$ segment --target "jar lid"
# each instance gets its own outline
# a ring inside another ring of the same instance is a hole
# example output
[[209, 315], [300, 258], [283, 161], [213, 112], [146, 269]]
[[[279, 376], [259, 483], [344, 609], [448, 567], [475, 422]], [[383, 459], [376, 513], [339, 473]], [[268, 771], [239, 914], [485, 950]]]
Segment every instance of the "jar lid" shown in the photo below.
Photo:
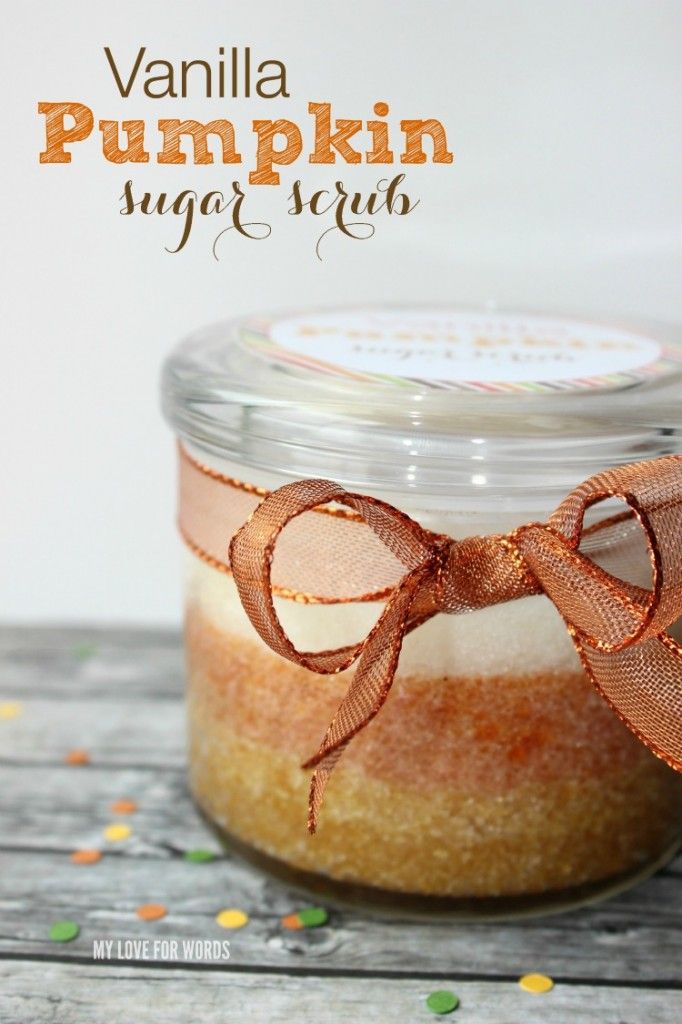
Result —
[[432, 493], [510, 495], [528, 489], [565, 491], [585, 477], [606, 467], [678, 451], [682, 422], [682, 329], [660, 325], [520, 312], [466, 308], [387, 307], [334, 310], [242, 319], [212, 326], [186, 339], [171, 355], [164, 368], [163, 391], [165, 414], [182, 436], [234, 462], [289, 477], [326, 476], [352, 487]]

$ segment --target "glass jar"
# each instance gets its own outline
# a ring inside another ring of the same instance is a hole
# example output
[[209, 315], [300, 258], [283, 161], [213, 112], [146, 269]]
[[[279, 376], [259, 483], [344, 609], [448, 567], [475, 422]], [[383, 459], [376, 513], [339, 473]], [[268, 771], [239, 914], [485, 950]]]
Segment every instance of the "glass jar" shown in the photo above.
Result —
[[[610, 893], [655, 870], [679, 845], [682, 778], [647, 750], [625, 727], [589, 683], [561, 617], [547, 596], [537, 595], [460, 615], [437, 615], [405, 638], [392, 690], [379, 714], [349, 746], [330, 783], [316, 836], [307, 835], [305, 823], [309, 775], [300, 766], [316, 749], [349, 684], [353, 668], [332, 676], [314, 674], [272, 652], [258, 636], [243, 609], [227, 562], [230, 537], [266, 492], [299, 478], [323, 477], [392, 503], [431, 530], [456, 537], [506, 532], [525, 522], [544, 520], [572, 487], [601, 469], [679, 451], [681, 351], [677, 334], [667, 328], [506, 312], [412, 308], [332, 311], [238, 321], [209, 328], [180, 345], [166, 363], [163, 385], [165, 412], [180, 437], [183, 496], [179, 523], [188, 545], [186, 621], [190, 782], [195, 801], [229, 844], [281, 877], [338, 899], [412, 910], [491, 916], [556, 909]], [[276, 611], [296, 647], [310, 652], [356, 642], [367, 634], [383, 608], [381, 600], [310, 601], [293, 586], [276, 590]], [[297, 548], [302, 565], [326, 554], [304, 543]], [[607, 502], [594, 515], [613, 514]]]

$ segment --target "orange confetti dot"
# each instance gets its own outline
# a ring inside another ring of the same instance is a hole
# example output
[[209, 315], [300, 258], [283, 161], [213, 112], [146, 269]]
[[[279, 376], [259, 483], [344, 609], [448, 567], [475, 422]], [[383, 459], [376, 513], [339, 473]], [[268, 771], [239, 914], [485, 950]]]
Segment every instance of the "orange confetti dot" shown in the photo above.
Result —
[[281, 923], [283, 927], [289, 930], [299, 930], [303, 928], [303, 925], [297, 913], [293, 913], [286, 916], [281, 919]]
[[101, 851], [94, 849], [80, 849], [72, 852], [71, 857], [71, 861], [76, 864], [83, 865], [93, 864], [99, 861], [102, 857]]
[[139, 918], [146, 921], [151, 921], [160, 919], [166, 916], [167, 912], [167, 908], [161, 904], [150, 903], [141, 905], [136, 909], [136, 913]]
[[64, 758], [65, 763], [72, 765], [85, 765], [90, 763], [90, 757], [87, 751], [80, 749], [74, 749], [67, 752]]
[[115, 801], [111, 805], [111, 812], [118, 814], [134, 814], [138, 809], [138, 805], [134, 800], [126, 799], [120, 799]]

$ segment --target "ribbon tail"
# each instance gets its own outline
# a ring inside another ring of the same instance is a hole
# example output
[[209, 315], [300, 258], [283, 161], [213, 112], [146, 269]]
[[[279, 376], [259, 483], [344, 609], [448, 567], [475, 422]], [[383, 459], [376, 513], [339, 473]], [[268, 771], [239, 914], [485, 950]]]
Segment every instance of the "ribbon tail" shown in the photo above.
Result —
[[663, 632], [656, 636], [616, 651], [603, 651], [589, 645], [576, 632], [572, 637], [588, 676], [596, 689], [630, 730], [656, 755], [676, 770], [682, 772], [682, 646], [667, 633]]
[[314, 835], [325, 791], [330, 775], [350, 740], [371, 721], [383, 706], [392, 684], [405, 634], [436, 612], [429, 605], [428, 596], [424, 608], [420, 596], [425, 581], [433, 573], [433, 565], [429, 562], [406, 576], [389, 600], [382, 614], [366, 640], [351, 683], [333, 719], [317, 752], [301, 766], [305, 769], [314, 768], [309, 793], [308, 831]]

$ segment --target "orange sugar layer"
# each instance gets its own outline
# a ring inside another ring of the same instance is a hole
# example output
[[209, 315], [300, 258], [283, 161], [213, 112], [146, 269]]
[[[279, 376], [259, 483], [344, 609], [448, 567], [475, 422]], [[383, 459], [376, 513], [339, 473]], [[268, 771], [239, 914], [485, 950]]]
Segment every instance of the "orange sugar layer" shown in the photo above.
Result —
[[[494, 795], [527, 783], [544, 785], [554, 781], [592, 779], [641, 769], [651, 776], [651, 785], [672, 775], [629, 732], [592, 688], [577, 662], [575, 672], [557, 671], [511, 676], [477, 678], [402, 676], [399, 670], [387, 700], [379, 714], [344, 752], [342, 763], [413, 791], [431, 792], [437, 786], [455, 787], [459, 792]], [[315, 752], [350, 682], [350, 671], [336, 676], [318, 676], [273, 654], [256, 636], [251, 641], [217, 628], [194, 608], [187, 615], [187, 650], [193, 688], [217, 729], [224, 724], [240, 736], [293, 756], [299, 763]]]
[[[312, 840], [304, 830], [309, 774], [299, 768], [302, 757], [315, 747], [349, 680], [336, 677], [315, 677], [270, 654], [260, 643], [230, 637], [191, 612], [188, 623], [190, 755], [192, 788], [200, 805], [222, 828], [256, 848], [291, 865], [339, 879], [403, 892], [457, 897], [532, 894], [607, 879], [651, 862], [674, 840], [682, 807], [682, 779], [644, 750], [590, 691], [581, 676], [486, 680], [400, 679], [379, 716], [350, 747], [331, 781], [317, 834]], [[557, 706], [549, 718], [542, 711], [541, 695]], [[400, 721], [382, 725], [397, 703]]]

